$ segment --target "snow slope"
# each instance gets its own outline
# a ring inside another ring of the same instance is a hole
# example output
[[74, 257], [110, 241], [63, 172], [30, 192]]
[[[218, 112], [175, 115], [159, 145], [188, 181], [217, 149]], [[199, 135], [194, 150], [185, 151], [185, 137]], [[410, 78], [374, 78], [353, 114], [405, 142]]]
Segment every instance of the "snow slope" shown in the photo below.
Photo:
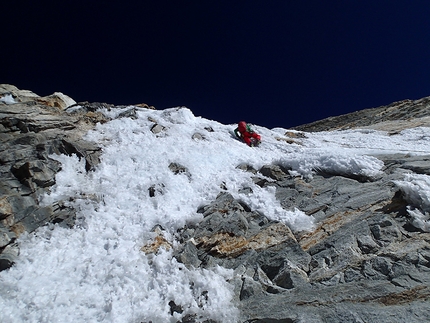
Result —
[[[235, 272], [221, 268], [211, 270], [187, 269], [172, 257], [172, 250], [160, 249], [160, 253], [147, 255], [139, 249], [155, 237], [154, 226], [161, 225], [165, 238], [174, 247], [176, 231], [184, 225], [201, 219], [198, 208], [213, 201], [223, 186], [234, 196], [243, 200], [254, 210], [262, 212], [271, 219], [284, 222], [296, 231], [313, 229], [315, 220], [297, 209], [293, 212], [284, 210], [275, 198], [273, 189], [260, 187], [254, 184], [249, 173], [236, 168], [239, 164], [245, 163], [257, 169], [264, 165], [275, 163], [290, 167], [294, 175], [311, 176], [313, 169], [372, 177], [380, 173], [383, 163], [372, 155], [380, 153], [397, 153], [424, 154], [430, 151], [430, 133], [428, 128], [407, 129], [396, 136], [373, 130], [355, 130], [335, 132], [307, 133], [305, 138], [294, 139], [297, 143], [290, 144], [285, 141], [285, 129], [277, 128], [271, 130], [256, 126], [252, 127], [263, 136], [261, 147], [251, 148], [231, 136], [236, 125], [225, 125], [193, 115], [188, 108], [175, 108], [157, 111], [137, 108], [138, 119], [120, 118], [98, 126], [88, 134], [86, 139], [98, 142], [103, 148], [102, 162], [94, 172], [86, 173], [84, 162], [76, 157], [52, 156], [63, 164], [50, 195], [43, 196], [40, 202], [46, 205], [58, 200], [65, 200], [78, 210], [77, 226], [71, 230], [52, 225], [41, 228], [34, 234], [20, 236], [21, 257], [13, 268], [0, 273], [0, 322], [176, 322], [188, 314], [197, 312], [202, 318], [226, 322], [236, 322], [237, 311], [232, 300], [233, 287], [229, 282]], [[407, 192], [412, 200], [421, 199], [428, 206], [430, 191], [430, 176], [421, 175], [414, 178], [415, 185], [409, 185], [409, 178], [397, 184]], [[168, 168], [172, 162], [186, 167], [187, 172], [175, 174]], [[170, 314], [169, 301], [183, 307], [185, 312]], [[166, 129], [156, 135], [150, 131], [155, 121]], [[249, 195], [237, 193], [242, 187], [251, 187], [254, 193]], [[112, 118], [117, 117], [123, 110], [102, 111]], [[419, 214], [420, 220], [427, 226], [428, 215]], [[191, 139], [195, 133], [201, 134], [205, 139]], [[154, 197], [149, 196], [148, 189], [155, 186]]]

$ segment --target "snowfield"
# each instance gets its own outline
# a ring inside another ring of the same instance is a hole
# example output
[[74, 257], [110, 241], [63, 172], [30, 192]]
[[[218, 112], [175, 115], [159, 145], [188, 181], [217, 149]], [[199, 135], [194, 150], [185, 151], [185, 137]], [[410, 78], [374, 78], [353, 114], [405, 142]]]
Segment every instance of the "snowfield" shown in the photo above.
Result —
[[[332, 132], [306, 133], [306, 137], [288, 138], [285, 133], [294, 131], [278, 128], [270, 130], [263, 127], [252, 126], [262, 137], [262, 144], [257, 148], [247, 146], [231, 136], [236, 125], [225, 125], [196, 116], [187, 108], [173, 108], [159, 111], [136, 108], [138, 119], [122, 118], [101, 124], [87, 134], [86, 139], [100, 144], [103, 148], [102, 160], [95, 171], [86, 173], [84, 161], [74, 156], [51, 156], [62, 163], [62, 171], [58, 173], [51, 193], [42, 197], [39, 203], [47, 205], [62, 199], [78, 210], [77, 225], [71, 230], [52, 225], [45, 226], [33, 234], [27, 234], [20, 237], [21, 256], [15, 266], [0, 273], [0, 321], [4, 323], [31, 322], [176, 322], [188, 314], [196, 313], [203, 318], [224, 322], [235, 322], [238, 312], [232, 299], [234, 287], [229, 283], [235, 272], [220, 267], [210, 270], [188, 269], [172, 257], [172, 249], [162, 249], [156, 254], [146, 254], [140, 249], [155, 238], [154, 226], [161, 226], [166, 240], [174, 247], [177, 242], [174, 234], [187, 223], [200, 221], [203, 216], [196, 211], [215, 199], [223, 186], [232, 194], [271, 219], [283, 222], [294, 231], [314, 230], [314, 219], [298, 209], [291, 211], [285, 211], [275, 197], [273, 188], [261, 188], [252, 181], [250, 173], [236, 168], [243, 162], [259, 170], [263, 165], [276, 163], [292, 169], [291, 175], [311, 177], [315, 168], [331, 173], [378, 177], [384, 164], [374, 156], [381, 153], [426, 154], [430, 151], [430, 128], [407, 129], [396, 135], [369, 129]], [[412, 175], [404, 181], [396, 183], [413, 203], [430, 212], [430, 177], [425, 175]], [[411, 209], [409, 213], [422, 223], [422, 227], [429, 229], [428, 215]], [[170, 314], [169, 301], [182, 306], [185, 312]], [[187, 170], [177, 175], [169, 169], [171, 162], [182, 166]], [[150, 131], [155, 122], [165, 128], [156, 135]], [[123, 110], [103, 111], [109, 117], [116, 118]], [[243, 187], [252, 187], [253, 194], [248, 195], [237, 192]], [[197, 132], [204, 139], [192, 139]], [[151, 197], [148, 191], [152, 186], [155, 190]]]

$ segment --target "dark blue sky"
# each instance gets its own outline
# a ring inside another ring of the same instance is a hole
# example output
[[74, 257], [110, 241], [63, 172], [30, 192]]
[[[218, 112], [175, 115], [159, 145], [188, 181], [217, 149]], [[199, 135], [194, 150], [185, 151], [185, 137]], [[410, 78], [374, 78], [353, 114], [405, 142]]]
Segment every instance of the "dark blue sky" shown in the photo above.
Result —
[[43, 96], [60, 90], [77, 101], [94, 101], [118, 104], [148, 103], [159, 109], [176, 106], [187, 106], [197, 115], [224, 123], [235, 123], [242, 119], [266, 127], [291, 127], [327, 117], [387, 104], [404, 99], [418, 99], [430, 95], [430, 1], [384, 1], [350, 0], [328, 1], [250, 0], [140, 1], [83, 1], [79, 0], [43, 1], [8, 1], [2, 5], [2, 34], [0, 82], [31, 90]]

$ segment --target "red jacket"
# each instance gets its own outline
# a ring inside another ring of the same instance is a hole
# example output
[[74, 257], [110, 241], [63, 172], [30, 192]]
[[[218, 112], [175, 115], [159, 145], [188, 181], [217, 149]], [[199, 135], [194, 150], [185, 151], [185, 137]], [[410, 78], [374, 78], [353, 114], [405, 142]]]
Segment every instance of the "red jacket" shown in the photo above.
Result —
[[235, 135], [243, 139], [250, 147], [252, 143], [252, 142], [251, 138], [255, 138], [257, 141], [261, 141], [261, 136], [255, 132], [243, 121], [242, 121], [238, 123], [238, 127], [235, 130]]

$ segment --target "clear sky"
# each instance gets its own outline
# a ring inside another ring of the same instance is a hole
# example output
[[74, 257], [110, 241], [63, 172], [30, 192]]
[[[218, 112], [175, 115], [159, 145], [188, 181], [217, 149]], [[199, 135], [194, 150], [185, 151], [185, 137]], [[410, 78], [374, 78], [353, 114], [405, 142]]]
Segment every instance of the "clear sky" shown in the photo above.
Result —
[[147, 103], [159, 109], [176, 106], [187, 106], [197, 115], [228, 124], [242, 120], [268, 127], [291, 127], [327, 117], [378, 106], [405, 99], [418, 99], [430, 95], [430, 1], [364, 0], [313, 1], [301, 0], [232, 0], [120, 1], [78, 0], [42, 1], [8, 1], [2, 5], [0, 24], [2, 32], [0, 83], [8, 83], [44, 96], [59, 90], [77, 101], [93, 101], [117, 104]]

